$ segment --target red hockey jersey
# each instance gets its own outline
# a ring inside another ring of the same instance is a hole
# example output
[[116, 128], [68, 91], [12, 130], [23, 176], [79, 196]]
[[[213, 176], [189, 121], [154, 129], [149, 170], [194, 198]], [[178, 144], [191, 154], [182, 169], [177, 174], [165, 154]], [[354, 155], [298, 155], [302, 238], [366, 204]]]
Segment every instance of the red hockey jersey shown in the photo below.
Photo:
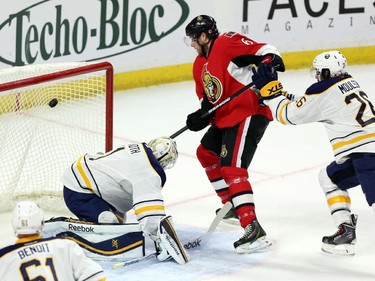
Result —
[[[208, 58], [201, 56], [197, 56], [194, 63], [193, 70], [193, 75], [196, 85], [196, 93], [200, 101], [205, 94], [210, 103], [215, 106], [251, 82], [252, 70], [253, 64], [241, 65], [236, 62], [244, 56], [248, 56], [246, 61], [251, 61], [251, 57], [254, 57], [254, 61], [260, 61], [260, 57], [272, 53], [280, 55], [278, 51], [274, 46], [263, 43], [258, 43], [238, 33], [228, 32], [221, 35], [216, 39], [211, 47]], [[259, 114], [263, 115], [272, 121], [272, 115], [268, 107], [259, 105], [258, 103], [259, 97], [250, 89], [217, 110], [215, 114], [215, 120], [213, 121], [219, 128], [232, 127], [249, 116]]]

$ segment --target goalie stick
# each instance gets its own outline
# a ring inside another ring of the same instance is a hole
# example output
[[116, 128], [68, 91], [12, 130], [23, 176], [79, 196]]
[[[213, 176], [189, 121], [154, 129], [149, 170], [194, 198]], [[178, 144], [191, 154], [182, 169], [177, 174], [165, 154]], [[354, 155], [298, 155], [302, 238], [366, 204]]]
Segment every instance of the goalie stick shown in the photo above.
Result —
[[[207, 117], [212, 113], [223, 106], [227, 103], [234, 99], [247, 90], [251, 88], [254, 84], [255, 83], [251, 82], [224, 100], [212, 108], [207, 112], [201, 116], [202, 119]], [[187, 128], [189, 127], [185, 126], [170, 136], [171, 139], [173, 139], [181, 134], [187, 130], [189, 129]]]
[[[206, 233], [205, 233], [201, 236], [191, 241], [184, 243], [183, 247], [186, 249], [190, 249], [194, 248], [199, 247], [203, 244], [208, 242], [220, 222], [231, 208], [232, 208], [232, 206], [231, 202], [226, 202], [220, 210], [216, 215]], [[152, 253], [145, 256], [138, 258], [122, 262], [115, 263], [112, 267], [112, 269], [117, 269], [131, 265], [142, 261], [152, 257], [156, 257], [157, 253]]]
[[147, 255], [146, 255], [142, 257], [126, 261], [117, 263], [112, 266], [112, 269], [117, 269], [134, 264], [142, 261], [152, 257], [156, 257], [157, 253], [152, 253]]

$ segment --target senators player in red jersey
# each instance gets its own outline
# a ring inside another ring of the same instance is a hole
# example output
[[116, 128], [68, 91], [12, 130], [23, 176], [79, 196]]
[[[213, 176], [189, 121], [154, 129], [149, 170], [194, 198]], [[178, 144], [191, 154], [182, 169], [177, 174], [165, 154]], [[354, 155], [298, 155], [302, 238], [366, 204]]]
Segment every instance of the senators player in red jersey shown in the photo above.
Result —
[[197, 156], [218, 196], [223, 204], [229, 201], [233, 203], [233, 208], [227, 215], [226, 219], [239, 221], [244, 230], [244, 235], [233, 244], [238, 253], [252, 253], [270, 246], [271, 242], [266, 238], [266, 233], [258, 222], [256, 215], [252, 188], [248, 178], [248, 169], [258, 145], [269, 123], [272, 119], [272, 115], [268, 107], [258, 104], [259, 97], [250, 89], [218, 109], [209, 118], [202, 118], [203, 114], [251, 82], [252, 68], [261, 62], [270, 64], [278, 71], [285, 71], [284, 64], [279, 52], [274, 46], [264, 43], [259, 43], [245, 36], [235, 32], [226, 32], [220, 35], [215, 21], [212, 17], [205, 15], [198, 15], [186, 27], [186, 35], [189, 43], [198, 53], [193, 66], [193, 75], [196, 86], [196, 93], [201, 103], [201, 108], [187, 116], [186, 125], [190, 131], [199, 131], [210, 125], [197, 149]]

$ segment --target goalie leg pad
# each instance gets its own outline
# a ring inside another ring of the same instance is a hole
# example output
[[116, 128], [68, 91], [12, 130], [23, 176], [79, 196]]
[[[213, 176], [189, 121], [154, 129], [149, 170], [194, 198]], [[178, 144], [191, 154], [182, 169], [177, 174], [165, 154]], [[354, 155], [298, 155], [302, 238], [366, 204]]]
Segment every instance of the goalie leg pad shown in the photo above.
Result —
[[97, 261], [133, 259], [141, 257], [145, 255], [145, 239], [141, 227], [138, 223], [120, 224], [98, 224], [86, 222], [75, 219], [63, 217], [58, 217], [45, 221], [42, 233], [42, 237], [59, 237], [71, 239], [77, 243], [83, 248], [87, 256]]
[[171, 217], [169, 216], [162, 219], [159, 223], [159, 229], [158, 227], [161, 248], [166, 249], [169, 254], [177, 263], [181, 264], [185, 264], [190, 260], [190, 256], [188, 254], [185, 250], [178, 238], [170, 219]]

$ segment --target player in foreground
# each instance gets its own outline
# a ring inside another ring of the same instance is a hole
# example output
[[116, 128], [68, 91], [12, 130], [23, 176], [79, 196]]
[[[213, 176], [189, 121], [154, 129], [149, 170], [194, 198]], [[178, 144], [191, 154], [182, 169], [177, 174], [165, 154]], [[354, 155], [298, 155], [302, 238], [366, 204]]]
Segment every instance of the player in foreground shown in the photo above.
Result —
[[295, 125], [321, 121], [325, 127], [336, 159], [319, 172], [319, 182], [325, 194], [333, 220], [338, 229], [336, 233], [330, 236], [324, 236], [322, 240], [322, 248], [324, 252], [341, 255], [355, 255], [354, 246], [356, 242], [356, 230], [357, 216], [351, 213], [351, 201], [347, 190], [360, 184], [369, 205], [375, 210], [375, 108], [372, 102], [354, 78], [346, 72], [347, 60], [340, 51], [330, 51], [319, 54], [314, 60], [311, 70], [318, 82], [312, 84], [301, 98], [294, 102], [287, 98], [292, 96], [283, 91], [283, 86], [278, 80], [277, 72], [265, 65], [261, 65], [258, 70], [254, 70], [253, 80], [263, 99], [264, 104], [269, 106], [275, 119], [286, 125]]
[[175, 141], [167, 137], [160, 137], [147, 143], [125, 145], [106, 153], [100, 153], [92, 155], [86, 154], [79, 157], [63, 175], [62, 180], [64, 187], [64, 199], [68, 209], [81, 220], [89, 222], [119, 224], [124, 223], [126, 211], [134, 209], [138, 221], [144, 234], [155, 242], [160, 262], [172, 258], [181, 264], [186, 263], [190, 258], [183, 248], [171, 224], [170, 217], [166, 217], [163, 198], [161, 190], [166, 181], [166, 175], [164, 170], [173, 167], [178, 157], [177, 147]]
[[80, 281], [105, 281], [106, 279], [101, 266], [92, 260], [86, 257], [82, 249], [74, 242], [67, 239], [55, 238], [43, 238], [40, 236], [43, 226], [43, 212], [34, 201], [20, 201], [13, 210], [12, 219], [12, 223], [15, 234], [18, 238], [17, 242], [0, 250], [0, 275], [2, 281], [49, 280]]
[[248, 179], [248, 169], [260, 141], [272, 117], [269, 109], [258, 104], [259, 97], [251, 90], [246, 91], [221, 108], [217, 109], [213, 115], [202, 119], [202, 115], [218, 104], [244, 87], [251, 82], [251, 65], [258, 65], [261, 61], [271, 64], [280, 71], [284, 71], [284, 65], [279, 53], [275, 47], [264, 43], [259, 43], [236, 32], [227, 32], [220, 35], [214, 19], [206, 15], [201, 15], [194, 18], [186, 27], [186, 42], [198, 52], [193, 67], [193, 75], [196, 87], [196, 94], [201, 104], [201, 108], [187, 116], [186, 125], [190, 131], [199, 131], [211, 125], [203, 137], [196, 153], [197, 157], [205, 171], [210, 182], [223, 204], [231, 200], [234, 207], [228, 214], [227, 219], [236, 218], [244, 229], [244, 235], [233, 244], [238, 253], [251, 253], [268, 247], [272, 244], [266, 237], [266, 233], [259, 223], [256, 215], [252, 187]]

